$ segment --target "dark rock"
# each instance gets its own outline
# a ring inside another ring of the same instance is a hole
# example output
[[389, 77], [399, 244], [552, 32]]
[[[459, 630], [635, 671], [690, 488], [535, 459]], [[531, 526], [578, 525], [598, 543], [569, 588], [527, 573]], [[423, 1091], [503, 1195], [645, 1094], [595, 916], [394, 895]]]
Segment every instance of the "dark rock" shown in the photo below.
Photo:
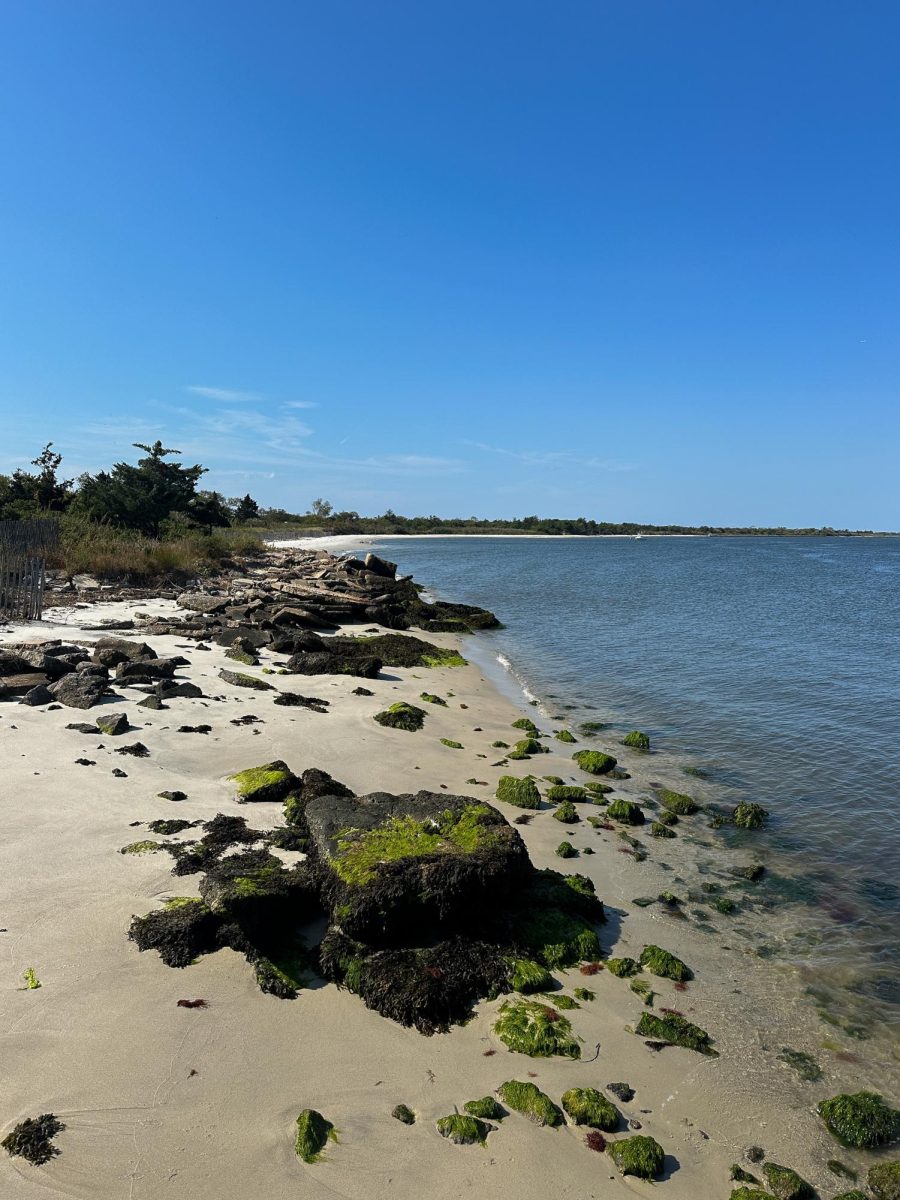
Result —
[[86, 735], [98, 736], [98, 728], [96, 724], [80, 722], [66, 724], [66, 729], [76, 731]]
[[52, 701], [53, 697], [46, 684], [38, 684], [27, 692], [22, 698], [21, 703], [34, 707], [41, 706], [48, 704]]
[[367, 553], [365, 560], [365, 569], [372, 574], [386, 577], [392, 579], [396, 577], [397, 565], [372, 553]]
[[329, 701], [314, 697], [308, 697], [298, 693], [288, 692], [281, 692], [274, 698], [274, 704], [282, 706], [304, 707], [320, 713], [326, 712]]
[[125, 661], [118, 663], [115, 676], [117, 680], [139, 679], [143, 681], [147, 679], [153, 680], [173, 677], [177, 664], [173, 658], [158, 658], [154, 660]]
[[606, 1084], [606, 1089], [617, 1097], [623, 1103], [631, 1101], [635, 1094], [634, 1089], [624, 1082], [615, 1082]]
[[115, 750], [116, 753], [142, 758], [149, 757], [149, 750], [141, 742], [137, 742], [130, 745], [121, 747]]
[[116, 736], [124, 733], [130, 728], [128, 719], [126, 714], [121, 712], [100, 715], [97, 719], [96, 724], [100, 732], [109, 736]]
[[49, 687], [54, 699], [69, 707], [87, 709], [99, 703], [102, 697], [108, 689], [108, 681], [72, 673], [64, 676]]
[[229, 604], [229, 596], [214, 596], [204, 592], [183, 592], [175, 599], [178, 606], [185, 609], [206, 614], [221, 613]]
[[157, 794], [159, 798], [174, 802], [179, 802], [187, 799], [187, 794], [179, 790], [166, 790]]
[[159, 696], [155, 695], [151, 695], [138, 702], [136, 706], [156, 711], [168, 708], [163, 703]]

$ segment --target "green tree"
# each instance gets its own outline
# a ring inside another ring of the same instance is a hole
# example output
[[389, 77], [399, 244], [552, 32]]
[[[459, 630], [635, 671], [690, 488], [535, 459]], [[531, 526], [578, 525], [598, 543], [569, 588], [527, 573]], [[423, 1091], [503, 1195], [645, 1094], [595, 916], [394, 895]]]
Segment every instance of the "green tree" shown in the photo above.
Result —
[[333, 507], [331, 503], [318, 497], [311, 503], [310, 514], [320, 519], [327, 519], [333, 514]]
[[258, 503], [248, 493], [244, 497], [235, 500], [231, 502], [233, 519], [237, 522], [243, 522], [258, 519], [260, 515], [260, 511]]
[[138, 530], [150, 536], [158, 536], [161, 524], [174, 514], [190, 515], [198, 481], [207, 469], [199, 465], [185, 466], [178, 462], [167, 461], [169, 456], [180, 454], [178, 450], [164, 447], [158, 439], [152, 446], [135, 442], [134, 447], [147, 453], [136, 465], [116, 463], [109, 472], [81, 475], [77, 497], [77, 508], [94, 520], [106, 520], [115, 525]]
[[30, 463], [39, 469], [35, 472], [29, 472], [19, 468], [9, 477], [0, 477], [0, 515], [9, 518], [31, 517], [50, 512], [62, 512], [70, 505], [73, 492], [73, 481], [60, 479], [58, 473], [63, 457], [52, 450], [52, 442], [46, 444], [40, 454]]

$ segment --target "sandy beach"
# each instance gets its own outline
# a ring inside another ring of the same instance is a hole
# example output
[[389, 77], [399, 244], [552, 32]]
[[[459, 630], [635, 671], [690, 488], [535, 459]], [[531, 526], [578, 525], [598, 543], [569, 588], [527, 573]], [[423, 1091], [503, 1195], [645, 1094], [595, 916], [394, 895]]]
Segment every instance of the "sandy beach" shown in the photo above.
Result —
[[[254, 829], [282, 824], [281, 803], [236, 804], [226, 775], [272, 760], [325, 770], [357, 792], [440, 790], [493, 802], [510, 822], [522, 812], [493, 799], [499, 776], [532, 772], [584, 783], [570, 751], [587, 745], [615, 753], [632, 778], [616, 783], [616, 796], [640, 798], [656, 775], [654, 760], [595, 739], [572, 748], [550, 738], [540, 761], [499, 767], [493, 741], [515, 741], [514, 720], [531, 715], [546, 732], [559, 726], [499, 693], [476, 666], [384, 669], [366, 697], [352, 694], [360, 680], [343, 676], [257, 676], [329, 701], [327, 713], [273, 705], [275, 692], [253, 692], [221, 682], [219, 671], [235, 667], [221, 646], [142, 635], [158, 654], [186, 656], [177, 678], [199, 684], [205, 698], [175, 698], [159, 713], [137, 707], [137, 695], [110, 697], [89, 712], [0, 702], [3, 832], [0, 848], [0, 1019], [3, 1071], [0, 1135], [25, 1118], [52, 1111], [64, 1122], [58, 1156], [42, 1167], [0, 1154], [0, 1196], [24, 1200], [53, 1194], [107, 1200], [233, 1200], [242, 1197], [452, 1198], [605, 1197], [659, 1193], [675, 1200], [728, 1197], [731, 1164], [753, 1171], [746, 1149], [764, 1146], [768, 1159], [791, 1166], [829, 1197], [847, 1188], [824, 1165], [835, 1156], [863, 1171], [874, 1157], [837, 1148], [813, 1112], [826, 1095], [873, 1086], [885, 1065], [876, 1046], [862, 1044], [854, 1062], [822, 1051], [818, 1025], [785, 978], [783, 989], [762, 988], [745, 951], [729, 946], [725, 930], [712, 937], [658, 903], [642, 908], [633, 899], [690, 886], [699, 869], [711, 880], [751, 861], [752, 852], [724, 853], [705, 840], [698, 817], [695, 838], [660, 843], [636, 830], [651, 856], [638, 863], [614, 830], [560, 824], [546, 805], [520, 830], [534, 865], [589, 876], [606, 906], [608, 922], [598, 930], [605, 954], [638, 956], [645, 944], [658, 943], [690, 964], [696, 979], [685, 987], [654, 978], [655, 1008], [672, 1007], [711, 1034], [718, 1058], [674, 1047], [654, 1053], [631, 1030], [643, 1010], [627, 981], [603, 970], [587, 979], [575, 968], [554, 973], [566, 990], [587, 984], [596, 996], [568, 1014], [582, 1046], [582, 1059], [533, 1059], [507, 1051], [491, 1029], [501, 1000], [481, 1002], [470, 1023], [429, 1038], [377, 1015], [349, 991], [317, 979], [293, 1001], [262, 994], [245, 959], [227, 948], [176, 971], [126, 938], [130, 922], [173, 896], [196, 895], [197, 875], [173, 879], [168, 853], [120, 854], [122, 846], [148, 836], [145, 822], [173, 817], [205, 821], [220, 813], [246, 816]], [[655, 1185], [620, 1175], [609, 1156], [587, 1149], [581, 1127], [539, 1128], [512, 1112], [483, 1145], [456, 1146], [439, 1137], [434, 1121], [511, 1079], [530, 1079], [557, 1102], [565, 1090], [625, 1081], [635, 1090], [615, 1139], [637, 1129], [657, 1139], [667, 1153], [663, 1180]], [[175, 612], [173, 600], [138, 600], [47, 611], [41, 624], [6, 626], [0, 645], [54, 639], [90, 645], [103, 621]], [[305, 1165], [293, 1153], [294, 1121], [308, 1106], [325, 1113], [338, 1132], [319, 1163]], [[447, 698], [417, 734], [379, 726], [371, 717], [398, 699], [415, 703], [424, 689]], [[123, 739], [66, 729], [108, 711], [123, 711], [134, 729]], [[825, 1075], [818, 1083], [804, 1083], [776, 1057], [784, 1045], [817, 1056]], [[594, 853], [563, 861], [554, 852], [563, 836]], [[390, 1112], [401, 1101], [418, 1115], [412, 1127], [393, 1120]], [[431, 633], [428, 640], [466, 652], [467, 639]], [[119, 755], [119, 742], [144, 743], [147, 758]], [[260, 665], [278, 667], [285, 657], [263, 648]], [[26, 990], [22, 974], [31, 967], [42, 986]], [[183, 998], [204, 998], [206, 1008], [177, 1007]], [[178, 790], [188, 798], [175, 804], [157, 793]], [[207, 735], [177, 731], [201, 723], [212, 727]], [[275, 851], [287, 863], [298, 853]], [[259, 723], [234, 723], [250, 713]]]

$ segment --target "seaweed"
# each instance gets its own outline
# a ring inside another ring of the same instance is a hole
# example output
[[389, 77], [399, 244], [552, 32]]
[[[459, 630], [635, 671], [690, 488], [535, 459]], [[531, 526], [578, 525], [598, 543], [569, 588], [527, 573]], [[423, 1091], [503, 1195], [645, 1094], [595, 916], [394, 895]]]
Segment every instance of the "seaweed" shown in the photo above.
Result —
[[650, 738], [645, 732], [637, 731], [630, 731], [622, 740], [623, 745], [630, 748], [645, 751], [650, 749]]
[[436, 1127], [441, 1136], [458, 1145], [484, 1144], [490, 1128], [479, 1118], [466, 1114], [454, 1113], [437, 1120]]
[[580, 768], [591, 775], [600, 775], [609, 773], [617, 765], [617, 761], [613, 756], [597, 751], [584, 750], [573, 753], [573, 758]]
[[866, 1180], [875, 1200], [900, 1200], [900, 1159], [887, 1162], [881, 1162], [869, 1168]]
[[565, 858], [571, 858], [577, 856], [578, 852], [571, 842], [563, 840], [557, 847], [555, 853], [558, 857]]
[[570, 1022], [551, 1006], [532, 1000], [521, 999], [506, 1001], [501, 1005], [493, 1028], [495, 1033], [510, 1050], [534, 1057], [562, 1056], [576, 1059], [580, 1057], [580, 1046], [572, 1035]]
[[373, 719], [382, 726], [412, 732], [419, 731], [423, 727], [426, 715], [425, 711], [417, 706], [401, 701], [393, 704], [381, 712], [374, 714]]
[[299, 1115], [296, 1121], [295, 1153], [305, 1162], [311, 1164], [318, 1161], [329, 1140], [337, 1140], [333, 1124], [314, 1109], [305, 1109]]
[[552, 987], [554, 982], [552, 975], [544, 966], [531, 960], [525, 959], [516, 959], [513, 963], [509, 979], [510, 988], [524, 994], [545, 991]]
[[654, 1179], [661, 1173], [664, 1160], [664, 1151], [657, 1141], [651, 1137], [643, 1135], [637, 1135], [618, 1140], [608, 1145], [608, 1152], [624, 1176], [631, 1175], [648, 1180]]
[[742, 801], [732, 810], [731, 819], [736, 827], [749, 830], [761, 828], [767, 821], [769, 813], [764, 807], [756, 803]]
[[574, 805], [570, 801], [566, 800], [561, 803], [552, 814], [554, 819], [563, 823], [571, 824], [580, 822], [580, 818]]
[[629, 957], [608, 958], [605, 964], [606, 968], [610, 973], [619, 978], [625, 978], [636, 974], [641, 968], [641, 964], [635, 960]]
[[615, 1106], [595, 1088], [576, 1088], [568, 1089], [561, 1097], [561, 1106], [575, 1125], [585, 1125], [607, 1132], [615, 1130], [619, 1123], [620, 1115]]
[[661, 1016], [645, 1012], [641, 1016], [635, 1031], [638, 1036], [660, 1040], [671, 1045], [687, 1048], [708, 1055], [713, 1055], [717, 1053], [711, 1046], [711, 1039], [708, 1033], [685, 1019], [672, 1013]]
[[494, 1097], [488, 1095], [476, 1100], [465, 1102], [463, 1106], [464, 1111], [470, 1115], [485, 1120], [502, 1120], [507, 1114], [506, 1110], [502, 1107]]
[[561, 729], [554, 732], [554, 736], [558, 741], [570, 744], [574, 743], [578, 740], [571, 734], [571, 732], [565, 729]]
[[839, 1094], [818, 1104], [817, 1111], [831, 1134], [843, 1145], [854, 1148], [873, 1148], [889, 1144], [900, 1138], [900, 1112], [888, 1106], [879, 1094], [867, 1091], [861, 1091], [854, 1094]]
[[463, 743], [447, 738], [440, 738], [440, 743], [446, 747], [460, 750], [464, 749]]
[[391, 1116], [395, 1119], [406, 1125], [413, 1125], [416, 1119], [415, 1114], [406, 1104], [400, 1103], [393, 1108]]
[[555, 1127], [562, 1125], [564, 1119], [561, 1109], [533, 1083], [511, 1080], [502, 1084], [498, 1089], [498, 1094], [501, 1100], [507, 1107], [524, 1116], [537, 1125]]
[[670, 979], [680, 983], [693, 979], [693, 973], [684, 962], [665, 950], [655, 945], [647, 945], [640, 955], [640, 963], [656, 976]]
[[793, 1050], [785, 1047], [777, 1057], [798, 1074], [799, 1078], [805, 1082], [815, 1082], [821, 1079], [823, 1075], [822, 1069], [813, 1057], [805, 1052]]
[[645, 820], [644, 812], [637, 803], [620, 798], [611, 802], [607, 810], [608, 816], [623, 823], [633, 826], [644, 824]]
[[275, 760], [257, 767], [249, 768], [228, 776], [228, 781], [234, 785], [237, 803], [282, 801], [299, 782], [283, 760]]
[[793, 1170], [772, 1162], [768, 1162], [763, 1165], [762, 1170], [768, 1187], [777, 1200], [814, 1200], [816, 1194], [812, 1187]]
[[501, 801], [524, 809], [538, 809], [540, 805], [540, 794], [534, 782], [529, 778], [520, 779], [512, 776], [501, 776], [498, 782], [496, 798]]
[[22, 1157], [34, 1165], [44, 1165], [61, 1152], [53, 1143], [53, 1138], [67, 1127], [53, 1114], [47, 1113], [34, 1118], [29, 1118], [17, 1124], [13, 1129], [0, 1143], [10, 1156]]
[[691, 815], [698, 810], [697, 804], [690, 796], [664, 788], [658, 788], [656, 794], [663, 807], [676, 815]]

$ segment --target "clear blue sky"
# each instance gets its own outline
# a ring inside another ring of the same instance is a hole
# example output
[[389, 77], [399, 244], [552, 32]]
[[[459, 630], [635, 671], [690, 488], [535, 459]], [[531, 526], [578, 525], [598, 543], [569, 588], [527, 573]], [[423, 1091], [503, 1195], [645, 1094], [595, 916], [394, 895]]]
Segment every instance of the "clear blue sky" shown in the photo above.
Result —
[[600, 519], [899, 528], [900, 202], [900, 9], [895, 2], [598, 0], [562, 4], [457, 0], [153, 0], [6, 0], [0, 17], [0, 472], [23, 462], [52, 438], [72, 473], [130, 456], [130, 442], [158, 437], [211, 467], [208, 486], [301, 511], [318, 495], [343, 508], [471, 515], [584, 515]]

